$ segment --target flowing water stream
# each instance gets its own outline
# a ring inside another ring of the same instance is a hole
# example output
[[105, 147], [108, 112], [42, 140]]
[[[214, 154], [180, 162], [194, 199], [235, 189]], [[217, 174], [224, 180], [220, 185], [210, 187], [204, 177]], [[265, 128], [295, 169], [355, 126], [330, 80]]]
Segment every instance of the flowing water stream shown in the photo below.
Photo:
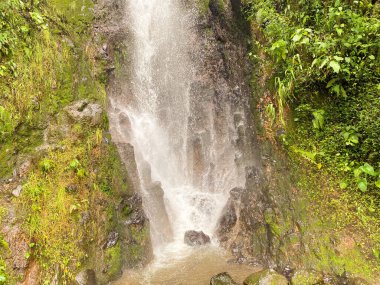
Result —
[[[197, 12], [175, 0], [127, 0], [128, 10], [126, 17], [131, 33], [132, 57], [132, 68], [128, 91], [118, 97], [111, 98], [110, 119], [114, 134], [120, 139], [133, 145], [138, 169], [145, 212], [150, 221], [151, 235], [154, 258], [153, 263], [142, 271], [128, 272], [117, 284], [207, 284], [212, 275], [227, 270], [238, 276], [245, 276], [241, 272], [249, 273], [253, 268], [227, 264], [227, 258], [218, 245], [215, 233], [219, 219], [229, 197], [229, 191], [235, 187], [244, 187], [244, 166], [237, 163], [241, 155], [236, 142], [239, 137], [239, 127], [244, 124], [244, 110], [232, 100], [217, 99], [217, 95], [202, 73], [205, 64], [197, 44], [196, 26]], [[202, 231], [211, 237], [211, 245], [200, 249], [194, 249], [184, 243], [184, 233], [189, 230]], [[208, 91], [196, 87], [201, 85], [206, 86]], [[216, 82], [221, 85], [225, 84], [217, 78]]]

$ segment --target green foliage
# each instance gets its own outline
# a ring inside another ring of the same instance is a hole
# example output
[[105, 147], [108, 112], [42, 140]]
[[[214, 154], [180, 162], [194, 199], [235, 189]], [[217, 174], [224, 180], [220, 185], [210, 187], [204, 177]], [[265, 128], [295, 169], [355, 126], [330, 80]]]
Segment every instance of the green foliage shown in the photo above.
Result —
[[314, 129], [318, 129], [319, 130], [323, 128], [325, 121], [324, 117], [325, 113], [325, 111], [323, 110], [317, 110], [312, 113], [314, 117], [313, 121], [312, 121]]
[[322, 1], [318, 0], [304, 1], [251, 0], [246, 2], [247, 17], [254, 23], [254, 34], [261, 34], [259, 44], [273, 62], [263, 61], [264, 66], [271, 65], [273, 81], [268, 82], [276, 90], [274, 94], [276, 114], [282, 126], [286, 126], [288, 118], [285, 110], [287, 106], [296, 111], [294, 132], [289, 132], [287, 144], [296, 144], [298, 149], [308, 149], [315, 147], [325, 154], [320, 161], [334, 172], [342, 171], [342, 176], [346, 176], [345, 182], [359, 184], [361, 189], [377, 195], [374, 191], [377, 183], [369, 183], [363, 176], [359, 182], [353, 175], [347, 178], [353, 165], [361, 166], [365, 163], [376, 165], [380, 162], [380, 143], [377, 138], [380, 131], [380, 100], [379, 96], [380, 62], [375, 59], [379, 56], [380, 44], [379, 40], [380, 32], [379, 5], [363, 1]]
[[[43, 141], [43, 130], [51, 119], [55, 117], [60, 110], [75, 99], [87, 98], [105, 102], [105, 92], [101, 82], [97, 80], [100, 70], [95, 64], [95, 47], [89, 40], [88, 28], [93, 18], [93, 4], [91, 0], [37, 1], [5, 0], [0, 2], [0, 141], [2, 145], [0, 149], [0, 176], [5, 177], [11, 174], [17, 160], [17, 156], [31, 152]], [[79, 175], [86, 174], [81, 171]]]
[[[373, 184], [377, 187], [379, 188], [380, 182], [380, 172], [375, 172], [374, 167], [367, 163], [363, 163], [365, 164], [355, 169], [354, 170], [354, 176], [356, 179], [357, 185], [359, 189], [363, 192], [367, 192], [368, 183], [368, 179], [373, 180]], [[362, 176], [364, 175], [365, 177]]]
[[346, 146], [353, 146], [359, 143], [359, 134], [356, 132], [358, 131], [356, 127], [351, 126], [347, 126], [344, 131], [342, 131], [341, 135], [342, 135], [345, 141]]
[[[364, 243], [371, 244], [366, 254], [375, 258], [380, 247], [380, 139], [380, 63], [379, 59], [380, 43], [380, 6], [378, 1], [318, 0], [285, 1], [273, 0], [246, 0], [244, 10], [251, 23], [252, 31], [256, 45], [250, 55], [258, 64], [257, 76], [266, 80], [264, 89], [268, 91], [262, 95], [267, 102], [273, 102], [279, 124], [272, 124], [267, 136], [275, 132], [280, 128], [284, 128], [287, 133], [276, 140], [297, 159], [297, 171], [301, 172], [299, 164], [308, 164], [310, 169], [307, 179], [315, 182], [314, 188], [308, 188], [304, 191], [312, 196], [312, 202], [319, 201], [318, 207], [326, 211], [328, 220], [337, 228], [353, 228], [368, 239]], [[322, 195], [326, 189], [330, 191], [327, 195]], [[260, 51], [254, 56], [255, 49]], [[269, 99], [267, 92], [271, 92]]]
[[6, 268], [5, 262], [0, 258], [0, 283], [1, 285], [6, 284], [7, 281]]
[[272, 127], [274, 123], [276, 118], [276, 111], [273, 105], [274, 104], [268, 104], [266, 107], [265, 112], [266, 110], [266, 114], [269, 119], [269, 120]]
[[0, 106], [0, 142], [3, 140], [13, 132], [14, 128], [14, 127], [11, 115], [4, 107]]

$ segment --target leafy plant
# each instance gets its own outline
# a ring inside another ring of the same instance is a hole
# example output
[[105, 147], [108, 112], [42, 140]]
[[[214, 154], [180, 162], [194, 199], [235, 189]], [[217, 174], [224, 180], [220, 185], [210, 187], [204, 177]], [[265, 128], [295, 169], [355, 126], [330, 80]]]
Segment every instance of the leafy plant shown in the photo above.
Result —
[[349, 126], [345, 128], [345, 129], [341, 134], [343, 137], [347, 146], [353, 146], [359, 143], [359, 136], [357, 128], [353, 126]]
[[269, 50], [270, 52], [276, 60], [278, 62], [286, 59], [288, 52], [287, 46], [287, 42], [281, 39], [272, 44], [271, 48]]
[[[366, 192], [368, 187], [368, 181], [367, 177], [375, 177], [379, 176], [377, 181], [375, 183], [376, 186], [380, 188], [380, 177], [379, 175], [380, 173], [375, 171], [373, 167], [370, 164], [366, 163], [365, 164], [359, 167], [354, 170], [354, 176], [356, 179], [357, 185], [359, 189], [363, 192]], [[365, 175], [363, 178], [363, 174]]]
[[40, 167], [43, 172], [47, 173], [53, 170], [54, 168], [54, 161], [53, 161], [50, 159], [45, 158], [45, 159], [42, 160], [39, 164]]
[[266, 115], [270, 122], [271, 126], [274, 124], [276, 117], [276, 111], [272, 103], [271, 103], [267, 105], [265, 109]]
[[325, 111], [323, 110], [317, 110], [312, 113], [314, 117], [313, 122], [312, 120], [313, 126], [313, 128], [319, 130], [323, 128], [324, 127], [325, 119], [324, 114], [325, 116]]

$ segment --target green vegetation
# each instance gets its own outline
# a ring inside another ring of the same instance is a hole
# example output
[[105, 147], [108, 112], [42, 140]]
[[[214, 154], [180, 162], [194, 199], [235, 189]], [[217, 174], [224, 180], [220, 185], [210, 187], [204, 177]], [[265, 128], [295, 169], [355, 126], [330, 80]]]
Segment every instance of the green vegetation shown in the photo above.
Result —
[[255, 83], [259, 88], [257, 95], [262, 97], [257, 107], [262, 111], [263, 135], [272, 141], [281, 144], [289, 153], [293, 162], [293, 171], [299, 174], [298, 186], [309, 198], [315, 211], [330, 228], [341, 234], [346, 230], [357, 235], [356, 242], [366, 257], [372, 259], [374, 267], [379, 256], [380, 240], [380, 143], [379, 139], [380, 127], [380, 53], [380, 4], [369, 1], [322, 1], [318, 0], [286, 1], [266, 0], [262, 1], [248, 0], [244, 2], [244, 11], [251, 24], [254, 41], [253, 49], [249, 55], [257, 67]]
[[[106, 132], [108, 125], [106, 116], [100, 125], [92, 126], [71, 122], [63, 108], [79, 99], [94, 101], [105, 107], [105, 89], [106, 77], [102, 60], [96, 59], [97, 49], [91, 35], [91, 28], [93, 21], [93, 1], [87, 0], [42, 1], [4, 0], [0, 5], [0, 179], [11, 177], [15, 168], [27, 157], [31, 162], [31, 170], [21, 183], [23, 184], [22, 195], [13, 202], [17, 204], [17, 215], [24, 221], [22, 228], [29, 240], [29, 249], [25, 257], [31, 262], [39, 263], [41, 284], [50, 284], [54, 277], [59, 277], [59, 284], [69, 284], [78, 272], [89, 266], [100, 272], [110, 265], [110, 270], [99, 277], [104, 282], [118, 274], [124, 261], [120, 257], [125, 245], [118, 243], [105, 254], [98, 244], [105, 241], [109, 232], [119, 230], [117, 206], [126, 195], [131, 195], [126, 184], [126, 172], [115, 148]], [[6, 244], [0, 235], [0, 284], [15, 284], [21, 278], [12, 271], [12, 266], [4, 259], [9, 257]], [[5, 215], [0, 204], [0, 223]]]
[[48, 5], [40, 1], [24, 2], [20, 0], [7, 0], [0, 3], [0, 25], [1, 29], [0, 40], [0, 88], [2, 92], [0, 99], [0, 129], [2, 146], [0, 152], [0, 164], [9, 166], [0, 171], [1, 176], [9, 175], [15, 162], [15, 153], [28, 153], [42, 142], [42, 130], [46, 128], [49, 120], [71, 101], [80, 98], [88, 98], [104, 101], [104, 88], [100, 82], [94, 79], [100, 76], [94, 64], [94, 48], [89, 42], [89, 36], [85, 30], [91, 18], [86, 13], [74, 5], [77, 1], [57, 1], [61, 3], [56, 7], [53, 2]]

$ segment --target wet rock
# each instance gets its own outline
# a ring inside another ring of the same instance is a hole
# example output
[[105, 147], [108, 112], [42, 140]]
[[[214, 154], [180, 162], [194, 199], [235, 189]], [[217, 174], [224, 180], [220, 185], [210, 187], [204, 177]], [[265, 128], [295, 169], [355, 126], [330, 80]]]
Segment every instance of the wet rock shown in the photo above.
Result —
[[103, 249], [107, 249], [112, 247], [115, 246], [118, 241], [119, 237], [119, 233], [115, 232], [112, 232], [108, 235], [107, 240], [103, 246]]
[[201, 182], [199, 178], [202, 177], [202, 176], [206, 169], [206, 168], [203, 145], [201, 137], [196, 137], [192, 142], [192, 151], [193, 171], [193, 180], [196, 186], [201, 186]]
[[160, 182], [157, 181], [152, 183], [147, 187], [147, 191], [152, 198], [147, 199], [147, 203], [146, 203], [150, 210], [155, 216], [157, 220], [155, 224], [156, 225], [152, 226], [152, 231], [159, 230], [160, 234], [160, 238], [162, 242], [167, 242], [172, 240], [173, 236], [173, 232], [171, 226], [164, 199], [164, 190], [163, 190]]
[[141, 189], [140, 181], [140, 177], [137, 168], [137, 164], [136, 164], [134, 148], [131, 144], [127, 143], [116, 143], [120, 156], [124, 164], [128, 166], [127, 183], [130, 188], [131, 191], [135, 193], [140, 193]]
[[234, 204], [232, 201], [228, 201], [228, 202], [224, 209], [223, 208], [223, 213], [219, 221], [218, 233], [221, 235], [225, 234], [231, 231], [234, 226], [236, 225], [237, 219], [236, 209]]
[[230, 190], [230, 197], [226, 205], [222, 211], [222, 213], [218, 223], [218, 227], [216, 232], [219, 239], [222, 243], [226, 242], [231, 239], [230, 233], [233, 233], [238, 220], [240, 209], [240, 200], [243, 189], [237, 187]]
[[91, 103], [87, 100], [80, 100], [65, 108], [65, 110], [69, 117], [76, 122], [83, 123], [88, 123], [92, 125], [93, 126], [99, 125], [101, 123], [102, 119], [102, 115], [103, 111], [101, 106], [100, 105], [95, 103]]
[[288, 285], [288, 281], [283, 275], [279, 274], [273, 270], [263, 270], [252, 274], [245, 279], [243, 283], [245, 285]]
[[242, 194], [244, 190], [245, 189], [238, 187], [236, 187], [230, 190], [230, 197], [234, 200], [240, 200]]
[[118, 117], [119, 125], [121, 130], [122, 128], [123, 132], [123, 136], [124, 136], [128, 139], [130, 138], [131, 134], [131, 124], [129, 116], [125, 113], [120, 113]]
[[[153, 195], [159, 199], [162, 199], [164, 195], [164, 191], [163, 190], [160, 182], [158, 181], [154, 181], [156, 182], [150, 183], [152, 184], [147, 187], [147, 192], [148, 190], [149, 194]], [[163, 204], [163, 201], [162, 202]]]
[[138, 225], [143, 226], [145, 222], [146, 218], [144, 212], [141, 210], [138, 211], [133, 213], [129, 219], [124, 223], [127, 225]]
[[210, 285], [238, 285], [227, 272], [222, 272], [224, 273], [220, 273], [212, 277], [210, 281]]
[[322, 274], [312, 270], [296, 270], [291, 280], [293, 285], [311, 285], [321, 283], [323, 282], [323, 278]]
[[185, 232], [184, 241], [187, 245], [194, 246], [199, 246], [207, 244], [211, 242], [210, 237], [202, 232], [203, 231], [196, 231], [193, 230]]
[[21, 194], [22, 190], [22, 186], [20, 185], [19, 185], [12, 191], [12, 195], [16, 197], [19, 197]]
[[127, 200], [127, 204], [134, 210], [142, 208], [142, 199], [140, 195], [136, 193], [135, 193]]
[[146, 161], [145, 161], [141, 163], [141, 175], [142, 181], [143, 181], [145, 185], [150, 185], [152, 183], [151, 168], [150, 164]]
[[79, 285], [97, 285], [96, 276], [95, 271], [91, 269], [86, 269], [88, 270], [81, 271], [75, 278], [76, 284]]

